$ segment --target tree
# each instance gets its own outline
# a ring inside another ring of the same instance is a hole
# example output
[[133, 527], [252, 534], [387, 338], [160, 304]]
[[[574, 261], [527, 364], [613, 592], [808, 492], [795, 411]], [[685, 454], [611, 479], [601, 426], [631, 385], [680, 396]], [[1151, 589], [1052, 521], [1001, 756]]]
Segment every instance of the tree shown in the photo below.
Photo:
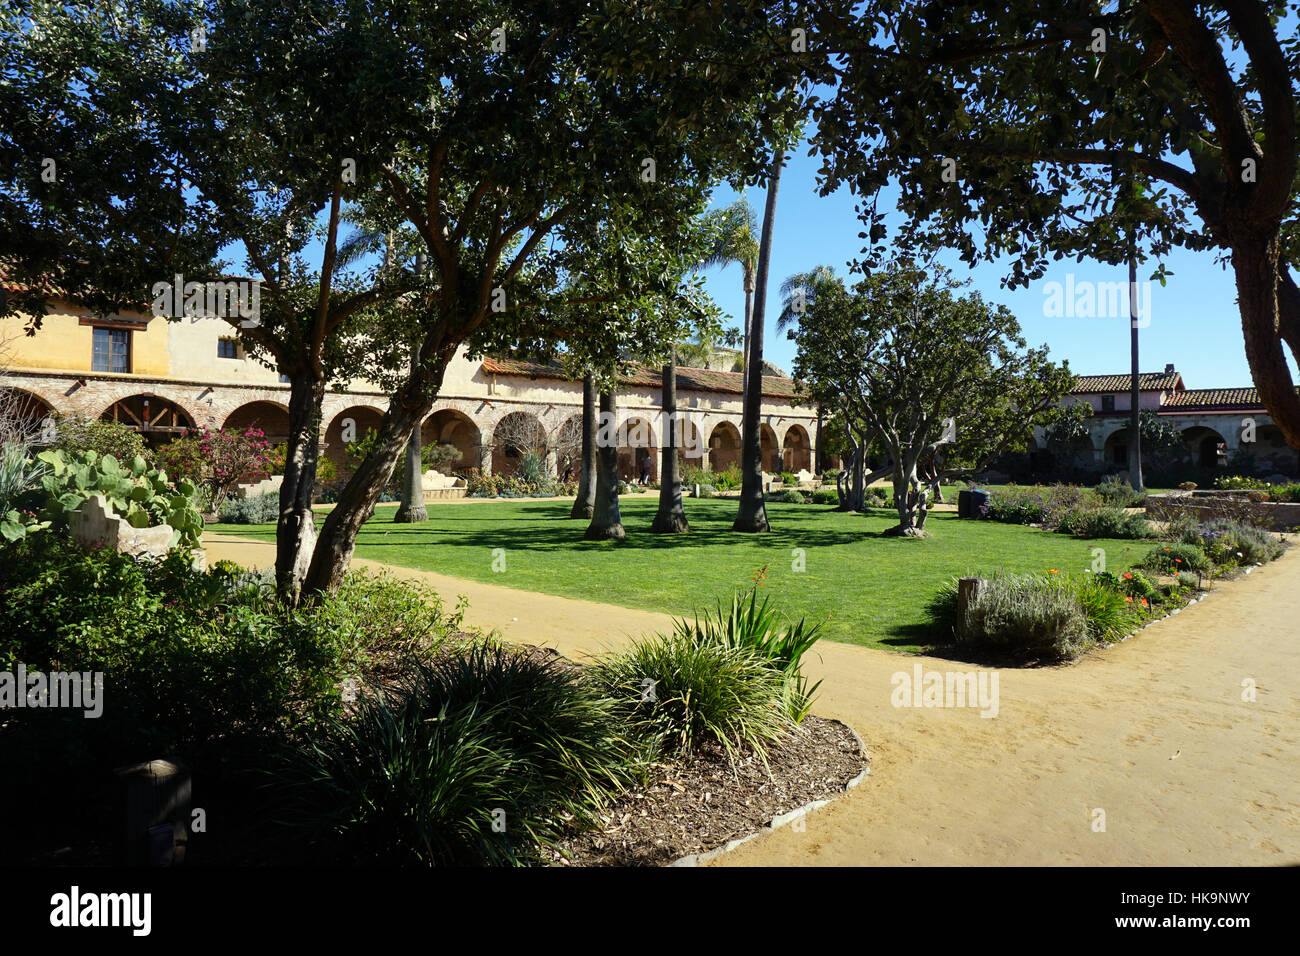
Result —
[[584, 534], [585, 540], [625, 540], [626, 533], [621, 521], [619, 502], [618, 449], [616, 392], [614, 384], [607, 384], [600, 392], [600, 413], [601, 423], [598, 432], [598, 465], [596, 473], [595, 501], [592, 519]]
[[755, 272], [759, 250], [756, 214], [746, 198], [742, 197], [726, 207], [710, 213], [705, 225], [715, 235], [709, 250], [701, 264], [701, 268], [724, 267], [734, 263], [741, 267], [745, 303], [743, 321], [742, 369], [747, 383], [749, 366], [747, 361], [754, 288]]
[[591, 519], [594, 514], [597, 486], [598, 451], [596, 443], [597, 413], [596, 406], [597, 400], [595, 376], [588, 370], [583, 377], [583, 406], [581, 430], [581, 463], [577, 493], [570, 517]]
[[[822, 287], [814, 326], [810, 316], [797, 328], [795, 374], [802, 390], [827, 407], [841, 408], [850, 429], [877, 437], [889, 458], [899, 525], [888, 533], [912, 537], [924, 535], [931, 481], [966, 470], [978, 470], [1038, 425], [1047, 425], [1060, 413], [1056, 403], [1074, 381], [1067, 367], [1052, 364], [1045, 348], [1026, 349], [1017, 321], [1005, 307], [986, 304], [977, 293], [958, 298], [953, 292], [962, 286], [940, 267], [898, 260], [856, 284], [851, 293]], [[943, 447], [947, 453], [948, 467], [936, 466], [930, 476], [922, 477], [929, 461]]]
[[[403, 47], [403, 53], [372, 64], [384, 81], [385, 99], [374, 104], [374, 122], [399, 130], [404, 142], [397, 161], [386, 159], [373, 166], [365, 202], [413, 225], [427, 246], [435, 296], [421, 323], [416, 367], [395, 389], [373, 456], [352, 477], [323, 526], [303, 588], [308, 592], [332, 588], [345, 572], [356, 539], [413, 426], [435, 401], [448, 362], [463, 342], [478, 352], [514, 349], [546, 355], [556, 341], [601, 340], [615, 345], [620, 329], [603, 322], [598, 309], [579, 314], [562, 306], [572, 299], [561, 264], [567, 250], [589, 247], [596, 232], [672, 248], [714, 181], [756, 175], [756, 146], [788, 132], [791, 114], [782, 95], [793, 67], [782, 58], [758, 56], [734, 65], [717, 55], [737, 45], [760, 49], [777, 44], [762, 5], [750, 2], [717, 3], [704, 12], [666, 3], [643, 4], [621, 17], [617, 31], [582, 2], [562, 2], [544, 9], [516, 0], [502, 0], [468, 9], [461, 5], [403, 7], [379, 27]], [[664, 34], [674, 36], [674, 57], [660, 53]]]
[[[967, 262], [1011, 257], [1010, 286], [1042, 277], [1049, 256], [1089, 256], [1114, 265], [1126, 261], [1130, 236], [1139, 239], [1138, 259], [1159, 258], [1174, 246], [1225, 252], [1235, 276], [1247, 357], [1261, 398], [1291, 445], [1300, 448], [1300, 397], [1286, 363], [1300, 354], [1300, 290], [1292, 274], [1300, 255], [1300, 181], [1297, 177], [1297, 86], [1300, 82], [1300, 45], [1294, 42], [1298, 9], [1281, 1], [1196, 4], [1188, 0], [1148, 0], [1114, 6], [1091, 2], [1048, 4], [1019, 0], [995, 8], [971, 0], [943, 3], [879, 0], [865, 4], [831, 3], [813, 9], [823, 59], [814, 62], [815, 75], [836, 88], [814, 108], [827, 192], [845, 183], [866, 198], [896, 177], [908, 219], [903, 238], [955, 246]], [[886, 234], [883, 215], [868, 203], [868, 232], [874, 259]]]
[[756, 288], [757, 300], [752, 310], [745, 359], [747, 373], [745, 378], [742, 447], [742, 487], [737, 518], [733, 524], [733, 531], [764, 532], [770, 530], [766, 514], [763, 481], [760, 424], [762, 401], [762, 358], [767, 286], [777, 193], [784, 160], [784, 148], [777, 148], [774, 153], [768, 177], [768, 188], [756, 270]]
[[135, 0], [127, 11], [119, 5], [59, 3], [31, 0], [0, 8], [0, 117], [0, 266], [14, 291], [0, 294], [0, 317], [22, 310], [37, 329], [51, 299], [67, 293], [99, 315], [148, 302], [145, 292], [156, 278], [208, 266], [220, 247], [219, 238], [202, 225], [213, 213], [184, 188], [204, 158], [202, 151], [178, 149], [170, 133], [176, 117], [165, 105], [186, 83], [185, 47], [158, 40], [177, 28], [176, 9], [161, 0]]
[[656, 533], [684, 533], [690, 530], [683, 506], [680, 468], [677, 450], [681, 442], [680, 425], [677, 419], [676, 392], [676, 358], [675, 353], [663, 367], [662, 376], [662, 413], [661, 436], [663, 443], [660, 476], [660, 495], [657, 513], [652, 523], [651, 530]]

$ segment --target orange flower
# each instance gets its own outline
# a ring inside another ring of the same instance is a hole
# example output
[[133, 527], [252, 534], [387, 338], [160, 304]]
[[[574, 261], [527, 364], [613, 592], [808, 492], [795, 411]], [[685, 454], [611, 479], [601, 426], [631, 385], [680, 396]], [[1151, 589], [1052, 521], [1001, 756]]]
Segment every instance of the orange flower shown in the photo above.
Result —
[[1149, 607], [1149, 604], [1147, 599], [1143, 598], [1141, 602], [1144, 607]]
[[1059, 573], [1057, 569], [1049, 569], [1049, 573], [1054, 574], [1055, 574]]
[[1126, 596], [1124, 601], [1131, 603], [1134, 599], [1130, 596]]
[[1126, 579], [1132, 579], [1133, 575], [1130, 573], [1125, 572], [1122, 576]]
[[1181, 564], [1181, 559], [1174, 559], [1174, 563]]

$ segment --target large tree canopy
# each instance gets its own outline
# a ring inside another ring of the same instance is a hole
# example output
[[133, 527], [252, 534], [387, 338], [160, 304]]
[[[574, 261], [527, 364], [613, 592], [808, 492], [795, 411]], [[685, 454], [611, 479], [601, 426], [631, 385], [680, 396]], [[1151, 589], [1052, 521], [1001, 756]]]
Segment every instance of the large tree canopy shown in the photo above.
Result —
[[[1046, 348], [1026, 348], [1017, 320], [1005, 307], [987, 304], [978, 294], [955, 295], [961, 286], [940, 268], [895, 260], [847, 290], [840, 280], [823, 273], [817, 276], [815, 306], [804, 314], [794, 333], [797, 349], [794, 370], [800, 389], [824, 408], [838, 410], [855, 433], [878, 438], [892, 462], [883, 473], [892, 473], [895, 501], [901, 519], [896, 533], [910, 536], [923, 533], [932, 480], [969, 469], [978, 469], [1059, 413], [1057, 404], [1074, 380], [1067, 366], [1051, 363]], [[942, 452], [953, 467], [930, 469], [931, 461]]]
[[1300, 291], [1291, 272], [1300, 260], [1300, 181], [1297, 176], [1297, 123], [1300, 83], [1300, 4], [1278, 0], [1148, 0], [981, 3], [974, 0], [871, 0], [820, 4], [812, 9], [817, 33], [811, 69], [835, 90], [814, 104], [826, 191], [846, 183], [861, 197], [874, 259], [887, 232], [873, 196], [891, 179], [897, 179], [908, 221], [902, 238], [956, 247], [967, 262], [1011, 256], [1010, 284], [1020, 286], [1042, 275], [1050, 256], [1090, 256], [1111, 264], [1125, 260], [1133, 236], [1140, 256], [1158, 258], [1174, 246], [1226, 252], [1235, 274], [1247, 356], [1262, 399], [1291, 443], [1300, 448], [1300, 400], [1285, 355], [1300, 356]]

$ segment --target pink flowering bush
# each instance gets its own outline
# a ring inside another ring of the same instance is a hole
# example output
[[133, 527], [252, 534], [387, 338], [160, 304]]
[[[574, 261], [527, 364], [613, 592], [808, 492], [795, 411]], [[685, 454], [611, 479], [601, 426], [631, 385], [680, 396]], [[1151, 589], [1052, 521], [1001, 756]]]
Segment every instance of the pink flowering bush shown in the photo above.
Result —
[[159, 449], [154, 456], [158, 465], [173, 480], [188, 478], [205, 491], [206, 511], [216, 514], [236, 485], [261, 481], [274, 473], [275, 451], [260, 428], [250, 427], [242, 430], [222, 430], [203, 428], [191, 435], [174, 441]]

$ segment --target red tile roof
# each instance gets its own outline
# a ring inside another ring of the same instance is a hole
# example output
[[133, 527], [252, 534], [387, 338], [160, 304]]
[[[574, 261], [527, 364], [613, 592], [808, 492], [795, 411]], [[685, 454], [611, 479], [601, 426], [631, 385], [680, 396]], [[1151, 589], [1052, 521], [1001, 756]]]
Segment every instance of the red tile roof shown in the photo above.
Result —
[[[741, 394], [743, 390], [743, 374], [683, 367], [677, 368], [677, 387], [684, 391], [702, 391]], [[482, 364], [484, 371], [496, 374], [569, 381], [573, 380], [559, 364], [490, 357], [484, 357]], [[628, 386], [657, 387], [661, 385], [661, 370], [641, 365], [633, 365], [628, 373], [620, 376], [620, 383]], [[762, 379], [763, 394], [770, 397], [790, 399], [796, 396], [794, 379], [765, 375]]]
[[[1071, 394], [1104, 393], [1120, 393], [1129, 391], [1131, 383], [1131, 375], [1127, 374], [1078, 376], [1071, 390]], [[1139, 373], [1139, 389], [1143, 391], [1172, 391], [1178, 389], [1181, 384], [1181, 375], [1177, 371], [1170, 373]]]
[[1225, 389], [1205, 389], [1187, 390], [1174, 394], [1161, 406], [1161, 410], [1170, 409], [1177, 409], [1181, 411], [1256, 409], [1263, 411], [1264, 407], [1255, 388], [1227, 388]]

